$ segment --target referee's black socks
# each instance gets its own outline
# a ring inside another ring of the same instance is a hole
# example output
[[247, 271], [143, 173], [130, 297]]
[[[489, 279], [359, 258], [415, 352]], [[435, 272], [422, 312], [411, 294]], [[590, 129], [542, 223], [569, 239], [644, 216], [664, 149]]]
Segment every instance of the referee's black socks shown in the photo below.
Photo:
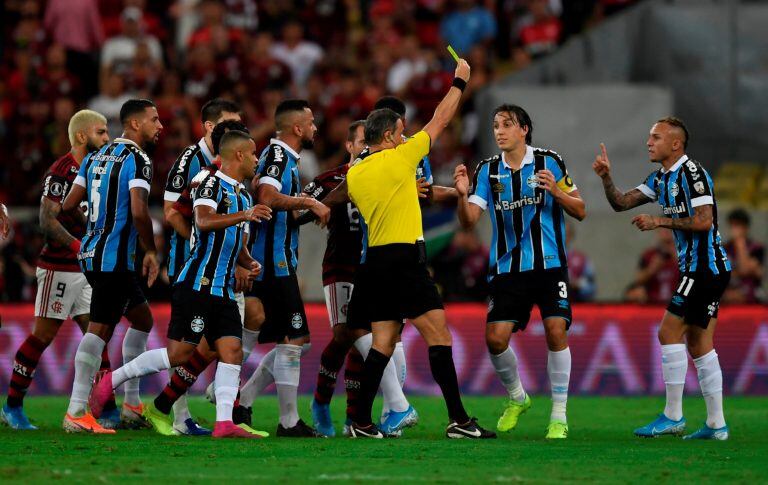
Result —
[[453, 359], [451, 346], [435, 345], [429, 347], [428, 352], [431, 371], [434, 379], [440, 387], [447, 407], [449, 416], [452, 421], [463, 424], [470, 420], [464, 408], [462, 403]]
[[371, 347], [363, 367], [361, 382], [360, 404], [355, 413], [354, 422], [359, 426], [366, 426], [372, 424], [371, 416], [373, 403], [381, 382], [382, 377], [389, 361], [389, 357]]

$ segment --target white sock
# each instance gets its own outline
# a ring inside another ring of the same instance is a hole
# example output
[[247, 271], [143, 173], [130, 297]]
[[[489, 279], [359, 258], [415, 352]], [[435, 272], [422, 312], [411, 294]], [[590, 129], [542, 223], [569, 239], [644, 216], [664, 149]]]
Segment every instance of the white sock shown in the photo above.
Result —
[[721, 369], [716, 351], [714, 350], [694, 360], [702, 393], [705, 400], [707, 411], [707, 417], [706, 424], [711, 428], [716, 429], [724, 427], [726, 424], [723, 411], [722, 386], [723, 381]]
[[300, 377], [300, 369], [301, 347], [296, 345], [286, 344], [278, 344], [276, 347], [276, 353], [274, 367], [274, 374], [279, 402], [280, 412], [280, 423], [283, 427], [288, 428], [295, 426], [299, 419], [297, 408], [297, 393]]
[[251, 407], [253, 402], [258, 394], [262, 392], [268, 386], [274, 382], [274, 365], [276, 353], [276, 348], [274, 348], [263, 357], [257, 368], [240, 390], [240, 404], [245, 407]]
[[510, 346], [505, 351], [497, 355], [489, 354], [491, 362], [496, 372], [507, 391], [510, 399], [520, 402], [525, 400], [526, 395], [521, 382], [518, 370], [518, 362], [515, 354]]
[[232, 421], [232, 411], [238, 390], [241, 365], [228, 364], [219, 362], [217, 366], [215, 376], [216, 388], [215, 392], [216, 396], [216, 422], [228, 421]]
[[664, 414], [667, 418], [676, 421], [680, 420], [683, 416], [682, 401], [688, 364], [687, 350], [685, 344], [670, 344], [668, 345], [661, 345], [662, 359], [662, 372], [666, 390], [666, 402]]
[[354, 344], [355, 347], [361, 355], [363, 360], [366, 360], [370, 349], [372, 346], [372, 333], [369, 333], [362, 336], [355, 341]]
[[101, 355], [106, 344], [106, 342], [96, 335], [91, 333], [85, 333], [82, 338], [77, 349], [75, 357], [75, 371], [72, 391], [67, 413], [74, 417], [79, 417], [85, 414], [87, 407], [87, 401], [92, 388], [93, 379], [101, 364]]
[[407, 370], [406, 359], [404, 348], [402, 342], [397, 342], [392, 356], [392, 359], [394, 362], [398, 380], [402, 388], [403, 387], [406, 379], [407, 374]]
[[[133, 328], [129, 328], [125, 335], [122, 346], [123, 364], [127, 364], [134, 359], [146, 351], [146, 347], [149, 333], [140, 331]], [[140, 395], [140, 380], [137, 378], [125, 383], [124, 389], [124, 402], [133, 406], [137, 406], [141, 404]]]
[[114, 390], [122, 384], [138, 380], [138, 378], [165, 370], [171, 367], [166, 347], [147, 351], [143, 353], [123, 366], [112, 372], [112, 386]]
[[[400, 383], [398, 379], [394, 361], [391, 357], [382, 376], [380, 387], [383, 396], [384, 404], [381, 415], [390, 410], [402, 412], [408, 409], [409, 405], [408, 401], [403, 392]], [[372, 345], [372, 334], [368, 333], [355, 341], [354, 346], [360, 353], [364, 359], [366, 359]]]
[[[183, 425], [187, 418], [192, 418], [188, 408], [187, 397], [185, 393], [176, 400], [173, 405], [172, 408], [174, 420], [174, 424]], [[170, 379], [176, 371], [176, 367], [168, 369]]]
[[243, 359], [242, 363], [245, 364], [245, 363], [252, 352], [254, 348], [258, 341], [258, 338], [260, 331], [253, 331], [243, 327], [242, 334], [242, 343]]
[[547, 369], [551, 386], [552, 404], [553, 402], [550, 420], [556, 420], [566, 422], [566, 409], [571, 366], [571, 353], [569, 347], [561, 351], [548, 351], [548, 356]]

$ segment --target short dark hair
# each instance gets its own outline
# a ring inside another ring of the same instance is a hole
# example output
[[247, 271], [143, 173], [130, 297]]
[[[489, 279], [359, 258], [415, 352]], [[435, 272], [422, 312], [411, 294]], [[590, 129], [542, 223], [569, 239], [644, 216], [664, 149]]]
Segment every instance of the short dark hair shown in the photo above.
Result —
[[358, 120], [356, 121], [355, 121], [349, 125], [348, 132], [347, 141], [352, 142], [354, 141], [356, 132], [359, 127], [365, 127], [366, 120]]
[[128, 119], [137, 114], [143, 113], [147, 108], [156, 107], [155, 103], [148, 99], [128, 99], [121, 107], [119, 116], [121, 124], [125, 125], [127, 123]]
[[394, 131], [397, 121], [402, 118], [394, 111], [388, 108], [373, 110], [366, 119], [365, 124], [365, 140], [367, 144], [372, 145], [381, 143], [385, 132], [389, 130]]
[[751, 219], [748, 212], [741, 208], [736, 208], [729, 213], [727, 219], [729, 223], [739, 223], [744, 225], [748, 227], [750, 226]]
[[219, 147], [222, 151], [227, 149], [231, 145], [245, 141], [249, 140], [253, 140], [252, 136], [248, 133], [238, 130], [232, 130], [225, 133], [221, 138]]
[[393, 111], [398, 114], [402, 118], [404, 118], [406, 113], [406, 107], [404, 102], [400, 99], [394, 96], [384, 96], [378, 99], [374, 106], [375, 110], [387, 108]]
[[276, 127], [279, 132], [283, 127], [285, 115], [294, 112], [302, 112], [310, 107], [308, 101], [301, 99], [288, 99], [279, 103], [275, 111], [275, 115], [274, 115]]
[[493, 117], [500, 113], [507, 113], [514, 117], [517, 124], [522, 128], [526, 127], [528, 129], [525, 140], [526, 144], [530, 145], [532, 141], [533, 126], [532, 121], [528, 113], [520, 106], [512, 104], [502, 104], [493, 111]]
[[220, 98], [216, 98], [211, 100], [210, 100], [204, 104], [201, 110], [201, 121], [204, 122], [208, 121], [215, 122], [221, 117], [224, 112], [233, 113], [240, 113], [240, 108], [235, 102]]
[[672, 116], [668, 116], [658, 120], [657, 123], [664, 123], [682, 130], [685, 138], [683, 142], [685, 151], [687, 148], [690, 137], [689, 133], [687, 128], [682, 120], [676, 117]]
[[248, 133], [249, 131], [246, 125], [240, 121], [234, 120], [226, 120], [216, 125], [212, 132], [211, 137], [214, 155], [218, 155], [220, 153], [219, 149], [221, 140], [225, 133], [236, 130]]

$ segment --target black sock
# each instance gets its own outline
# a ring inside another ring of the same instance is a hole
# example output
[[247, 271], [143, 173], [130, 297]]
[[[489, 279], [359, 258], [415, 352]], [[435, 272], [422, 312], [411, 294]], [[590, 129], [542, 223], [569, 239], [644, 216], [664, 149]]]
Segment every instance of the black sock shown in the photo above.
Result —
[[456, 372], [452, 356], [452, 346], [447, 346], [435, 345], [428, 348], [430, 366], [433, 377], [440, 387], [448, 410], [449, 418], [453, 421], [462, 424], [467, 422], [469, 418], [463, 406], [461, 399]]
[[371, 348], [363, 366], [361, 381], [360, 404], [356, 411], [354, 419], [355, 423], [360, 426], [372, 425], [371, 415], [373, 402], [380, 384], [384, 371], [389, 361], [389, 357], [372, 348]]

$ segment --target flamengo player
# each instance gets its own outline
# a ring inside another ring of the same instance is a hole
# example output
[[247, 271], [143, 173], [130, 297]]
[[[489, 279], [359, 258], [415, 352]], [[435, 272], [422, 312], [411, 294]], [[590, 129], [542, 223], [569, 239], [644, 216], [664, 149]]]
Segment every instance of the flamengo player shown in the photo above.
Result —
[[[141, 289], [135, 267], [137, 238], [146, 252], [141, 264], [143, 275], [148, 276], [148, 284], [153, 285], [159, 271], [147, 201], [152, 177], [152, 164], [144, 149], [156, 143], [162, 129], [154, 102], [144, 99], [130, 99], [121, 106], [120, 119], [124, 129], [123, 135], [85, 158], [69, 194], [63, 204], [63, 211], [75, 210], [86, 197], [89, 203], [88, 225], [78, 258], [82, 269], [92, 288], [89, 327], [78, 347], [75, 359], [75, 374], [71, 398], [63, 423], [64, 429], [71, 432], [115, 433], [98, 424], [86, 408], [87, 401], [103, 350], [120, 318], [125, 314], [131, 325], [125, 335], [122, 348], [123, 362], [127, 363], [143, 352], [153, 323], [150, 308]], [[141, 415], [143, 408], [139, 394], [138, 378], [127, 385], [121, 416], [124, 426], [147, 426]]]
[[[35, 308], [35, 324], [32, 332], [20, 346], [14, 359], [7, 401], [0, 414], [0, 418], [13, 429], [36, 429], [28, 420], [23, 409], [23, 399], [34, 377], [36, 367], [42, 354], [51, 343], [65, 320], [70, 316], [85, 334], [88, 325], [91, 295], [91, 288], [76, 261], [80, 246], [80, 238], [84, 235], [86, 222], [84, 214], [78, 210], [68, 213], [62, 213], [60, 204], [71, 188], [83, 159], [88, 153], [99, 149], [109, 141], [106, 117], [94, 111], [83, 110], [76, 113], [70, 120], [68, 130], [72, 150], [56, 161], [50, 168], [44, 179], [40, 210], [40, 224], [46, 238], [46, 243], [40, 254], [37, 271], [38, 287]], [[110, 427], [114, 427], [120, 420], [113, 402], [108, 410]], [[101, 368], [110, 368], [106, 347], [101, 357]]]
[[643, 232], [661, 227], [672, 229], [676, 240], [681, 281], [670, 301], [658, 332], [662, 355], [662, 371], [666, 389], [666, 407], [656, 420], [634, 431], [636, 436], [653, 437], [665, 434], [681, 435], [687, 423], [683, 416], [682, 399], [688, 363], [686, 349], [693, 359], [707, 410], [707, 418], [703, 427], [684, 438], [726, 440], [730, 435], [724, 418], [722, 399], [722, 373], [713, 341], [720, 299], [730, 279], [731, 266], [720, 238], [713, 181], [701, 164], [685, 155], [690, 135], [682, 121], [672, 116], [658, 120], [652, 127], [647, 142], [650, 161], [661, 165], [660, 169], [650, 174], [643, 183], [633, 190], [623, 193], [616, 188], [610, 174], [611, 166], [604, 144], [592, 167], [601, 178], [607, 199], [615, 211], [624, 211], [656, 200], [661, 207], [664, 217], [643, 214], [633, 218], [632, 223]]
[[214, 346], [219, 358], [216, 373], [216, 422], [213, 433], [214, 437], [258, 438], [258, 435], [235, 426], [232, 420], [232, 408], [237, 394], [242, 357], [242, 324], [232, 285], [235, 265], [242, 264], [256, 271], [259, 266], [243, 249], [250, 222], [270, 218], [270, 209], [262, 204], [251, 208], [251, 198], [242, 181], [253, 174], [257, 161], [254, 142], [249, 134], [239, 131], [230, 131], [223, 136], [221, 142], [221, 169], [214, 174], [206, 173], [193, 193], [195, 244], [177, 279], [172, 299], [172, 311], [168, 334], [168, 347], [147, 351], [119, 369], [107, 374], [95, 387], [90, 401], [92, 411], [97, 414], [113, 389], [134, 378], [152, 374], [187, 363], [203, 336]]

